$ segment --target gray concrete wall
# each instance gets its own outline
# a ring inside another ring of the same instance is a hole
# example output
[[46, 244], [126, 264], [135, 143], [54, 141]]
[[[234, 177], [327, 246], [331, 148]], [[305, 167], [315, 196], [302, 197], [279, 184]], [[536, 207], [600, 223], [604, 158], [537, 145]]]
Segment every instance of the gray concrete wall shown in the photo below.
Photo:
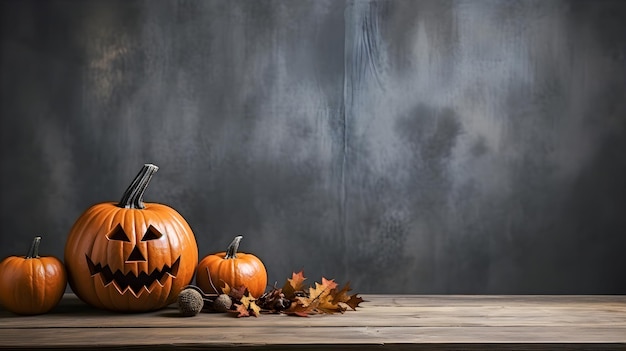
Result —
[[257, 254], [267, 265], [270, 283], [283, 281], [292, 271], [303, 270], [312, 281], [323, 275], [352, 285], [360, 293], [626, 293], [626, 156], [626, 4], [622, 1], [288, 1], [54, 1], [1, 1], [0, 88], [1, 171], [0, 256], [25, 253], [33, 235], [43, 235], [42, 252], [62, 257], [67, 233], [80, 213], [95, 202], [116, 201], [144, 162], [161, 166], [144, 199], [173, 206], [188, 220], [196, 235], [201, 256], [224, 249], [235, 234], [245, 235], [241, 250]]

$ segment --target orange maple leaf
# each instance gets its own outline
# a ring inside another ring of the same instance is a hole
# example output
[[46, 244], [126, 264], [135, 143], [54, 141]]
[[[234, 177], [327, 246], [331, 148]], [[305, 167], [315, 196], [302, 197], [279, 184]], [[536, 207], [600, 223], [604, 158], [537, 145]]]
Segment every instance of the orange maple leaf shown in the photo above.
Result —
[[297, 273], [292, 273], [292, 278], [287, 280], [281, 291], [285, 294], [285, 296], [289, 298], [294, 297], [297, 291], [302, 291], [305, 278], [302, 270]]
[[322, 286], [323, 286], [331, 290], [337, 288], [338, 284], [334, 281], [334, 279], [329, 280], [323, 277], [322, 278]]
[[234, 310], [239, 313], [238, 314], [237, 317], [249, 317], [250, 315], [247, 307], [246, 307], [242, 304], [235, 304], [236, 309]]
[[338, 286], [333, 280], [329, 280], [325, 278], [322, 278], [322, 283], [315, 282], [315, 288], [311, 287], [309, 289], [309, 296], [297, 297], [298, 302], [304, 307], [313, 312], [317, 312], [321, 311], [329, 313], [329, 312], [338, 310], [337, 305], [332, 303], [333, 298], [330, 294]]
[[307, 317], [312, 313], [314, 312], [309, 309], [309, 308], [304, 306], [299, 302], [294, 302], [286, 312], [287, 314], [294, 315], [302, 317]]
[[261, 310], [259, 306], [255, 302], [256, 300], [248, 294], [240, 298], [240, 304], [236, 304], [236, 311], [239, 312], [238, 317], [246, 317], [250, 316], [250, 311], [257, 318], [260, 314]]

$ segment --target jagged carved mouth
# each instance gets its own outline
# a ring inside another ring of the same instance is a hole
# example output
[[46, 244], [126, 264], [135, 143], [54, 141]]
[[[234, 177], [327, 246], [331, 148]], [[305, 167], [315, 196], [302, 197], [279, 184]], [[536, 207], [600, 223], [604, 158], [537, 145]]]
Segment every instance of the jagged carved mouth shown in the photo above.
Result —
[[157, 281], [162, 287], [166, 279], [170, 276], [175, 278], [178, 271], [180, 261], [180, 257], [174, 262], [172, 266], [164, 265], [162, 269], [155, 269], [149, 274], [142, 272], [137, 276], [132, 272], [124, 274], [119, 270], [113, 272], [108, 265], [102, 266], [100, 263], [96, 264], [86, 255], [87, 263], [92, 277], [99, 274], [105, 286], [113, 283], [117, 290], [122, 294], [129, 290], [137, 297], [144, 291], [150, 292], [152, 285]]

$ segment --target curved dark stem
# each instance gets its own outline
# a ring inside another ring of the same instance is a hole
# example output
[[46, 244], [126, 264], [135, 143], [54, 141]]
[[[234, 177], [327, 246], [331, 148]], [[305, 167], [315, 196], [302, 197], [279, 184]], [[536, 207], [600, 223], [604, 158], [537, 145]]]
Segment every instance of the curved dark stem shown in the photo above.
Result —
[[39, 247], [41, 239], [41, 236], [37, 236], [34, 238], [28, 253], [25, 257], [27, 259], [38, 258], [39, 256]]
[[228, 247], [225, 257], [225, 259], [233, 259], [237, 257], [236, 254], [242, 237], [241, 235], [235, 237]]
[[191, 289], [196, 291], [199, 292], [205, 302], [213, 303], [215, 297], [216, 299], [217, 295], [211, 294], [206, 294], [202, 289], [195, 285], [188, 285], [184, 287], [183, 286], [183, 290], [187, 289]]
[[217, 289], [212, 281], [212, 278], [210, 274], [209, 267], [206, 267], [208, 277], [209, 281], [210, 284], [214, 292], [219, 293], [219, 290]]
[[143, 195], [152, 177], [158, 170], [158, 166], [151, 164], [144, 164], [142, 168], [136, 176], [128, 188], [127, 188], [117, 206], [124, 208], [142, 209], [146, 207], [143, 201]]

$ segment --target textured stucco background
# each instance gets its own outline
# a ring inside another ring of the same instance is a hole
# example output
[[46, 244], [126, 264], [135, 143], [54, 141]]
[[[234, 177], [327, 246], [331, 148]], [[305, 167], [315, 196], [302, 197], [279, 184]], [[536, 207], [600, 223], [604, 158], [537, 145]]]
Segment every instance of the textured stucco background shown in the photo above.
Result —
[[270, 283], [283, 281], [291, 272], [303, 269], [311, 281], [323, 276], [350, 283], [359, 293], [626, 293], [626, 1], [428, 1], [244, 0], [174, 1], [1, 1], [0, 89], [1, 177], [0, 257], [25, 253], [34, 235], [43, 235], [42, 253], [62, 257], [66, 236], [75, 219], [94, 202], [116, 201], [144, 162], [160, 166], [144, 199], [171, 205], [187, 219], [197, 236], [200, 256], [222, 250], [236, 234], [245, 235], [240, 250], [257, 254], [267, 265]]

